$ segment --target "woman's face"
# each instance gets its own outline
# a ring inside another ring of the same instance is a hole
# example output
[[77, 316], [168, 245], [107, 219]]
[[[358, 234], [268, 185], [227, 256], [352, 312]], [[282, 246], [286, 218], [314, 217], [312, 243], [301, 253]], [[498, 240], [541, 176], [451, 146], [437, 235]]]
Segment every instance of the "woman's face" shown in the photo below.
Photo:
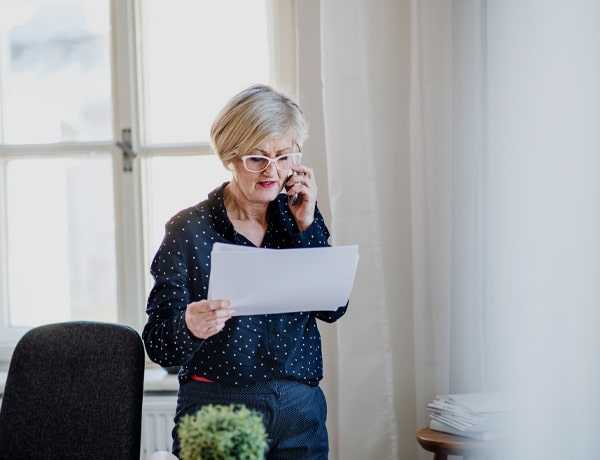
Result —
[[[279, 170], [274, 163], [270, 163], [266, 169], [260, 172], [248, 171], [244, 165], [244, 162], [241, 157], [234, 160], [232, 167], [232, 182], [248, 202], [256, 203], [267, 204], [275, 199], [282, 189], [290, 173], [290, 170]], [[297, 151], [295, 141], [292, 133], [283, 137], [273, 138], [269, 138], [257, 146], [253, 151], [245, 153], [244, 155], [259, 155], [274, 159], [282, 155]], [[251, 165], [252, 160], [247, 160], [247, 165], [251, 168], [257, 168]]]

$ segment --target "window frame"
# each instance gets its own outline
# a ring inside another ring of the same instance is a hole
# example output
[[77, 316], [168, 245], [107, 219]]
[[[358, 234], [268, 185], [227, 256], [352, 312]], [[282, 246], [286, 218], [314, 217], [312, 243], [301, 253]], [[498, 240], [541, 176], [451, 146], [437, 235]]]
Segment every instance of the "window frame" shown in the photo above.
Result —
[[[111, 36], [111, 67], [113, 110], [113, 140], [108, 142], [91, 142], [30, 145], [12, 145], [0, 144], [0, 233], [0, 369], [6, 369], [16, 343], [29, 328], [8, 327], [7, 262], [7, 241], [5, 164], [7, 159], [46, 154], [85, 154], [90, 152], [90, 147], [111, 153], [113, 161], [113, 167], [117, 286], [117, 317], [119, 323], [126, 324], [141, 332], [146, 319], [145, 310], [147, 295], [149, 262], [145, 247], [148, 237], [144, 215], [144, 203], [145, 189], [143, 169], [144, 159], [167, 155], [172, 157], [213, 154], [208, 143], [186, 144], [144, 145], [140, 138], [143, 119], [142, 82], [138, 80], [138, 71], [141, 67], [140, 30], [141, 0], [110, 0]], [[275, 84], [294, 95], [297, 91], [295, 15], [296, 0], [266, 0], [268, 10], [273, 58], [271, 70]], [[131, 129], [132, 148], [137, 154], [131, 171], [124, 171], [124, 154], [115, 143], [120, 140], [123, 129]]]

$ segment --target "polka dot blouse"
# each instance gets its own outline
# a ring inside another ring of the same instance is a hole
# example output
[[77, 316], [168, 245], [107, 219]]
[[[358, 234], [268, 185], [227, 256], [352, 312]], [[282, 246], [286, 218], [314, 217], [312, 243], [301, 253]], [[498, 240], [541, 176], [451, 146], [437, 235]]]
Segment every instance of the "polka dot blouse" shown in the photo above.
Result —
[[[207, 298], [212, 246], [215, 242], [252, 246], [251, 242], [235, 230], [227, 215], [223, 200], [224, 184], [211, 192], [206, 200], [175, 215], [166, 225], [164, 239], [153, 260], [151, 267], [154, 285], [149, 295], [147, 306], [148, 319], [142, 334], [149, 358], [164, 367], [183, 366], [179, 376], [181, 384], [196, 376], [224, 384], [242, 386], [273, 379], [291, 379], [314, 385], [322, 379], [322, 363], [321, 340], [316, 321], [334, 322], [346, 312], [347, 305], [341, 306], [336, 311], [244, 316], [230, 318], [221, 332], [205, 340], [194, 337], [185, 326], [184, 313], [187, 305], [191, 302]], [[263, 241], [264, 248], [328, 247], [329, 232], [317, 208], [313, 224], [303, 232], [299, 232], [294, 219], [288, 208], [286, 195], [281, 195], [270, 204], [267, 211], [268, 228]], [[268, 273], [249, 273], [248, 276], [269, 276]]]

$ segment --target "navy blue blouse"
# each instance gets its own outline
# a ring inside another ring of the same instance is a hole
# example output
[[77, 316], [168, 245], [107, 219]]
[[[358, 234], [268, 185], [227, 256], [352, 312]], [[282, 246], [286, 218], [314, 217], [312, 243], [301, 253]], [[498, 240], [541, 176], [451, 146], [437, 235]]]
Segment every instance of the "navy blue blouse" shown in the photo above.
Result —
[[[227, 215], [223, 200], [224, 183], [208, 195], [208, 199], [175, 215], [167, 224], [164, 239], [153, 260], [151, 270], [155, 283], [149, 295], [147, 306], [148, 319], [142, 334], [148, 356], [163, 367], [182, 366], [179, 378], [181, 383], [188, 381], [193, 375], [228, 385], [250, 385], [257, 382], [275, 379], [291, 379], [316, 386], [322, 378], [321, 338], [315, 319], [333, 323], [346, 312], [347, 304], [333, 311], [244, 316], [236, 316], [228, 320], [221, 332], [205, 340], [194, 337], [186, 327], [184, 317], [186, 306], [192, 302], [207, 298], [212, 246], [216, 242], [254, 246], [248, 239], [235, 231]], [[313, 224], [301, 233], [288, 207], [286, 195], [281, 194], [269, 206], [267, 212], [268, 227], [263, 242], [264, 248], [328, 247], [329, 232], [317, 208]], [[269, 276], [269, 273], [249, 273], [248, 276]]]

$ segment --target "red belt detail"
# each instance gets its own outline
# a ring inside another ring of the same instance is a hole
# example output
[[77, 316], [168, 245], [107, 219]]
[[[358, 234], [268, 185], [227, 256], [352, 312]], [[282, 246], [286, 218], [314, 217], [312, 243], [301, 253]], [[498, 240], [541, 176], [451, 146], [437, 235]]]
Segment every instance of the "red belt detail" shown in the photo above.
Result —
[[192, 375], [191, 378], [193, 380], [208, 383], [214, 383], [214, 381], [197, 375]]

